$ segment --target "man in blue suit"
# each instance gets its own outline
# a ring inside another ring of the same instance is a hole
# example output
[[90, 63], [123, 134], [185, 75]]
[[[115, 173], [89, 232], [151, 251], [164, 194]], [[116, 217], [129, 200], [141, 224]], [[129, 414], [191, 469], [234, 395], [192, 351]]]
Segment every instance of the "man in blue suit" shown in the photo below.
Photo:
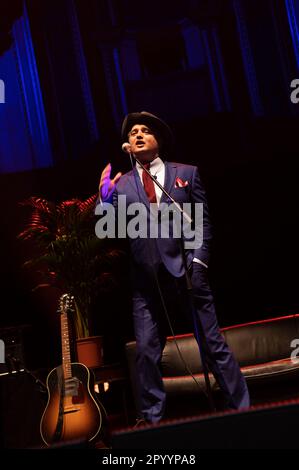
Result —
[[[165, 327], [165, 317], [162, 307], [165, 299], [170, 291], [173, 298], [184, 283], [184, 275], [187, 268], [191, 279], [193, 291], [195, 323], [201, 324], [205, 339], [203, 343], [205, 360], [224, 394], [228, 408], [237, 409], [249, 406], [249, 396], [246, 383], [237, 363], [219, 331], [212, 294], [207, 277], [208, 270], [211, 232], [206, 196], [196, 167], [178, 163], [171, 163], [163, 160], [173, 143], [173, 135], [167, 124], [156, 116], [146, 112], [128, 114], [125, 118], [122, 127], [122, 138], [124, 142], [128, 141], [129, 149], [179, 204], [189, 203], [194, 204], [199, 203], [203, 205], [202, 243], [193, 249], [188, 247], [182, 257], [182, 239], [171, 236], [151, 238], [148, 231], [146, 237], [130, 238], [132, 260], [133, 300], [133, 312], [136, 343], [136, 362], [140, 407], [140, 417], [150, 423], [158, 422], [163, 416], [166, 398], [160, 370], [160, 363], [166, 339]], [[151, 179], [137, 162], [134, 169], [122, 176], [120, 172], [111, 180], [111, 164], [107, 165], [102, 174], [99, 187], [101, 201], [113, 201], [114, 207], [118, 208], [119, 196], [126, 196], [126, 207], [133, 203], [142, 202], [150, 218], [150, 204], [161, 206], [165, 203], [169, 203], [166, 196], [151, 180]]]

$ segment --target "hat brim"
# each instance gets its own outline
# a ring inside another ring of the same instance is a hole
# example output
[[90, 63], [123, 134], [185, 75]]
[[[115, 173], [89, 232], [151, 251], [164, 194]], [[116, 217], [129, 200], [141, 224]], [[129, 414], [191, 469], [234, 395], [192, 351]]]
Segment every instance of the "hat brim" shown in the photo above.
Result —
[[174, 137], [172, 132], [168, 125], [162, 120], [156, 116], [152, 114], [145, 111], [141, 111], [143, 112], [130, 113], [126, 116], [123, 122], [121, 132], [122, 141], [124, 142], [128, 140], [128, 135], [130, 131], [135, 124], [144, 124], [148, 125], [150, 129], [157, 132], [158, 136], [162, 141], [160, 151], [166, 152], [168, 153], [172, 151], [174, 143]]

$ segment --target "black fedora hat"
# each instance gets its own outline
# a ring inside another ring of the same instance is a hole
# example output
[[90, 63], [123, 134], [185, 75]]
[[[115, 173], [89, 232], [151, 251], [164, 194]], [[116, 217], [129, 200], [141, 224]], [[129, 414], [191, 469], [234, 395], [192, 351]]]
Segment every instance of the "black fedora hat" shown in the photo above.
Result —
[[140, 111], [142, 112], [129, 113], [124, 119], [122, 126], [121, 133], [122, 141], [124, 142], [128, 140], [128, 134], [132, 128], [136, 124], [144, 124], [149, 126], [152, 131], [157, 133], [157, 139], [160, 145], [160, 151], [167, 154], [171, 152], [173, 148], [174, 142], [174, 137], [172, 132], [168, 125], [162, 120], [156, 116], [150, 113], [145, 111]]

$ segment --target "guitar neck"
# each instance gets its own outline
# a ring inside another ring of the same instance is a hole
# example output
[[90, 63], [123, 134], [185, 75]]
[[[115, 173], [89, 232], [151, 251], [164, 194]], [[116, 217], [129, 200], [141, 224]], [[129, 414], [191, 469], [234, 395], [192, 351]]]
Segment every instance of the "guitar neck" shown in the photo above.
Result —
[[65, 379], [72, 378], [71, 363], [70, 340], [69, 337], [69, 324], [67, 312], [65, 312], [61, 314], [61, 331], [62, 353], [62, 364], [64, 376]]

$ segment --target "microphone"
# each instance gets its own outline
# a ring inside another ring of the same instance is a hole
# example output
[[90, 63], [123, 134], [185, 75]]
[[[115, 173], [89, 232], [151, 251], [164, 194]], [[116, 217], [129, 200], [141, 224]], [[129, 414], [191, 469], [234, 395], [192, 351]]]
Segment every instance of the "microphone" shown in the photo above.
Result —
[[126, 153], [131, 153], [131, 147], [129, 143], [127, 142], [126, 142], [122, 144], [122, 150]]

